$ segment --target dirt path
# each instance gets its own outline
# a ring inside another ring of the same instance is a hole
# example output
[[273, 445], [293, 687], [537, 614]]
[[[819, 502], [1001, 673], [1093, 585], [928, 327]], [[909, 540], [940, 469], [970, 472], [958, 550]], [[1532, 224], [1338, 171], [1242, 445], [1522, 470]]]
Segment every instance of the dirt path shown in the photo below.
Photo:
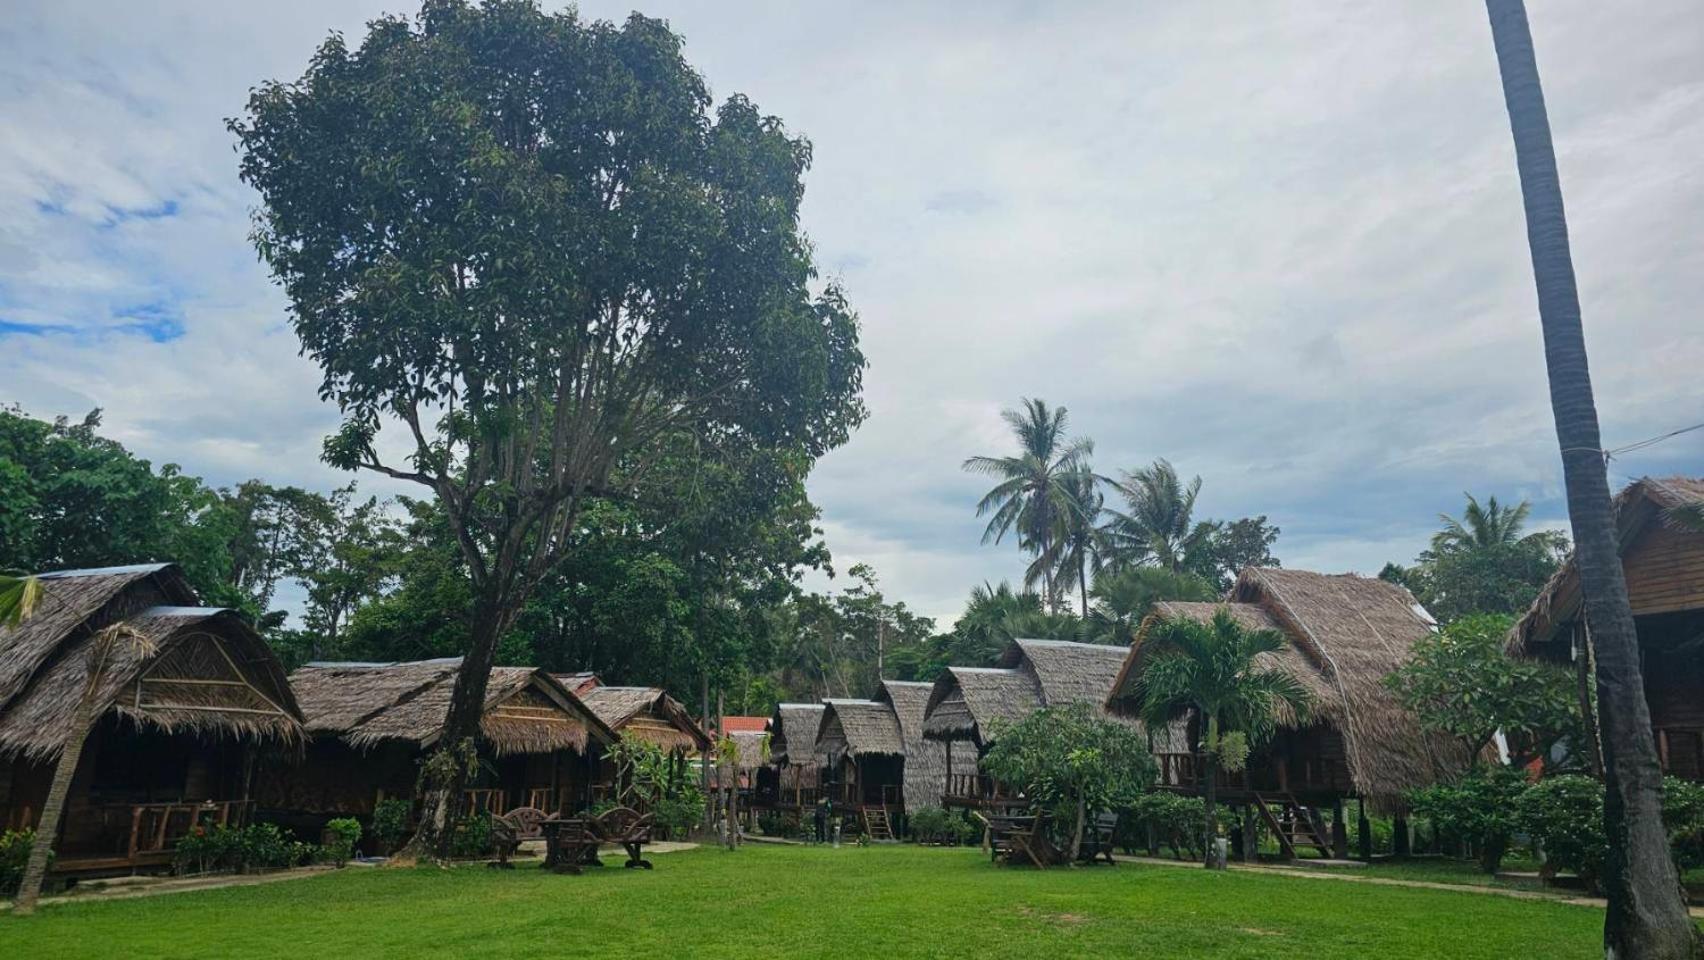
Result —
[[[1358, 875], [1352, 872], [1309, 868], [1234, 863], [1229, 866], [1230, 871], [1268, 874], [1316, 880], [1357, 883], [1491, 895], [1517, 899], [1546, 901], [1601, 909], [1607, 906], [1604, 899], [1577, 895], [1513, 889], [1490, 886], [1481, 886]], [[1159, 858], [1115, 855], [1117, 861], [1168, 867], [1202, 869], [1200, 863]], [[1689, 907], [1692, 917], [1704, 918], [1704, 907]]]

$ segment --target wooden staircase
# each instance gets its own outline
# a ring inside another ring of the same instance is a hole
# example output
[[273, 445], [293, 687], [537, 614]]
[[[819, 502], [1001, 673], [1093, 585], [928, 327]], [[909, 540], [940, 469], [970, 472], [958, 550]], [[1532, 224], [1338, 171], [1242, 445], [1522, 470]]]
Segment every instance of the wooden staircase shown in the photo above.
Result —
[[891, 841], [895, 840], [887, 807], [883, 805], [864, 808], [865, 831], [872, 841]]
[[1302, 805], [1293, 795], [1267, 796], [1257, 792], [1252, 794], [1256, 806], [1263, 820], [1277, 839], [1284, 859], [1295, 860], [1297, 846], [1311, 846], [1317, 849], [1323, 858], [1331, 858], [1330, 835], [1318, 810]]

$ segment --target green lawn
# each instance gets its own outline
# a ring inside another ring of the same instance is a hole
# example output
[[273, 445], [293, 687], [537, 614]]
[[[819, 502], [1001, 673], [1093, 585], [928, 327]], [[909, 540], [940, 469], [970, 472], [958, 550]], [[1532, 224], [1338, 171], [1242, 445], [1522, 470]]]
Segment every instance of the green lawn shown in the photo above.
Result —
[[134, 900], [44, 907], [33, 919], [0, 915], [0, 957], [41, 958], [282, 957], [300, 960], [387, 957], [722, 957], [746, 960], [774, 957], [964, 957], [1038, 960], [1078, 956], [1396, 958], [1542, 956], [1549, 958], [1601, 956], [1599, 910], [1475, 894], [1142, 865], [1047, 871], [990, 866], [976, 851], [891, 847], [829, 849], [751, 846], [731, 854], [714, 848], [657, 856], [654, 873], [610, 868], [576, 877], [550, 875], [529, 864], [509, 873], [480, 868], [349, 869], [304, 880]]

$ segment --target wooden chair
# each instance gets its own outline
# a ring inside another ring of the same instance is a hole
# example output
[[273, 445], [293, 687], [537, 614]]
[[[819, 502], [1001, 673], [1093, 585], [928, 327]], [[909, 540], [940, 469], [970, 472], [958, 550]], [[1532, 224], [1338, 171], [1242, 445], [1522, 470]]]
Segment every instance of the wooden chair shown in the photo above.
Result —
[[1104, 812], [1097, 815], [1085, 825], [1084, 835], [1078, 857], [1079, 862], [1091, 865], [1102, 860], [1109, 865], [1116, 865], [1113, 855], [1115, 838], [1119, 819], [1117, 812]]
[[539, 839], [543, 837], [541, 824], [551, 816], [543, 810], [532, 806], [523, 806], [510, 811], [501, 818], [509, 822], [515, 830], [517, 839], [522, 841]]
[[642, 846], [651, 841], [654, 823], [653, 814], [641, 814], [631, 808], [619, 807], [602, 814], [596, 821], [596, 831], [605, 842], [620, 844], [627, 851], [628, 859], [623, 866], [630, 868], [652, 869], [652, 862], [642, 857]]
[[492, 816], [490, 826], [490, 840], [497, 859], [489, 862], [488, 867], [502, 869], [513, 869], [510, 858], [519, 847], [518, 825], [507, 816]]
[[1053, 850], [1045, 835], [1046, 816], [1036, 814], [988, 814], [984, 818], [988, 826], [991, 860], [995, 862], [1005, 860], [1008, 864], [1027, 862], [1043, 868], [1055, 859]]
[[563, 819], [551, 818], [541, 822], [541, 829], [546, 841], [546, 858], [543, 867], [557, 873], [580, 874], [582, 866], [602, 863], [596, 860], [596, 851], [601, 839], [593, 829], [591, 821], [577, 818]]

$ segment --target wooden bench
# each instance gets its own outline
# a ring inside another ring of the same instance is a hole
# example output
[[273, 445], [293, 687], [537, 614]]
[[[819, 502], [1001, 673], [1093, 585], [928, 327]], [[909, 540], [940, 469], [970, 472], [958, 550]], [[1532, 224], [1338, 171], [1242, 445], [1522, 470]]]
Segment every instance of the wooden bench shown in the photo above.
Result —
[[629, 855], [624, 867], [652, 869], [652, 862], [642, 857], [642, 847], [651, 841], [655, 818], [650, 814], [641, 814], [631, 808], [619, 807], [606, 812], [597, 818], [594, 829], [604, 842], [620, 844]]
[[1109, 865], [1116, 865], [1113, 855], [1119, 816], [1116, 812], [1104, 812], [1097, 815], [1085, 824], [1084, 835], [1079, 850], [1078, 858], [1079, 862], [1091, 865], [1102, 860]]
[[577, 818], [549, 818], [539, 825], [546, 841], [546, 858], [543, 867], [558, 873], [580, 874], [582, 866], [602, 864], [596, 857], [601, 838], [593, 827], [593, 821]]
[[1003, 860], [1009, 864], [1027, 862], [1043, 868], [1055, 860], [1054, 851], [1045, 834], [1046, 816], [1038, 814], [990, 814], [982, 815], [988, 831], [991, 860], [997, 862]]

